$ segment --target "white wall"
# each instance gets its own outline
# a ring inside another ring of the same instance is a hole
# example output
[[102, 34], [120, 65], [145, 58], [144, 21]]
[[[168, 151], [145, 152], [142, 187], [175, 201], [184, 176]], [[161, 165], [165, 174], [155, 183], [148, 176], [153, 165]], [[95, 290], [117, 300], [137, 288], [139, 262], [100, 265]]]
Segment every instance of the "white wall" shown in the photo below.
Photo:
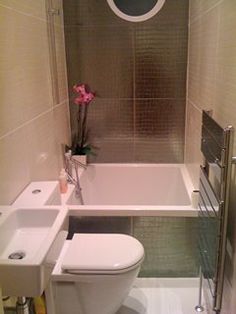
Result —
[[[50, 69], [49, 40], [48, 40], [46, 0], [0, 0], [0, 123], [0, 204], [10, 204], [28, 183], [33, 180], [39, 180], [56, 179], [61, 166], [60, 143], [68, 143], [69, 138], [68, 100], [64, 43], [63, 18], [62, 14], [54, 18], [53, 25], [55, 33], [55, 41], [57, 68], [57, 72], [53, 73]], [[53, 97], [52, 80], [52, 73], [58, 79], [59, 97], [57, 103]], [[61, 0], [53, 0], [53, 6], [62, 10]]]
[[[190, 0], [189, 42], [188, 86], [186, 128], [186, 144], [185, 159], [196, 187], [198, 180], [198, 171], [201, 160], [200, 148], [201, 118], [201, 109], [213, 109], [213, 116], [220, 125], [224, 127], [230, 124], [236, 127], [236, 0]], [[227, 253], [226, 274], [223, 308], [222, 314], [234, 314], [236, 307], [236, 298], [232, 296], [236, 294], [236, 259], [235, 255], [236, 245], [236, 216], [235, 212], [236, 202], [236, 190], [235, 169], [232, 176], [232, 185], [228, 234], [228, 238], [232, 247], [232, 259]], [[234, 147], [234, 153], [236, 156], [236, 138], [235, 136]]]

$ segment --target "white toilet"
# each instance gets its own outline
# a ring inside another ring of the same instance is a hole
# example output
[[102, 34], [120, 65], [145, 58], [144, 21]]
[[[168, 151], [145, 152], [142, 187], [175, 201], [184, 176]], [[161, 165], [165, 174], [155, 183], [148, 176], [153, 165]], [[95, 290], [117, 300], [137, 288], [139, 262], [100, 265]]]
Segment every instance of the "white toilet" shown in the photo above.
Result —
[[113, 314], [117, 312], [130, 290], [134, 281], [138, 274], [142, 262], [144, 258], [144, 249], [141, 243], [131, 236], [120, 234], [75, 234], [72, 240], [66, 241], [56, 266], [52, 274], [52, 291], [54, 302], [54, 314]]

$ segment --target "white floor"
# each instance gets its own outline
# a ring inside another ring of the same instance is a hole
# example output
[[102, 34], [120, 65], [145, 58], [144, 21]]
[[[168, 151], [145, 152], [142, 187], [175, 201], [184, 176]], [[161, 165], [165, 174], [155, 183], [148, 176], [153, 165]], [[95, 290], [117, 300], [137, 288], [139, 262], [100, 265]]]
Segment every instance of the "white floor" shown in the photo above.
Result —
[[[198, 280], [194, 278], [138, 278], [136, 281], [134, 286], [124, 304], [117, 314], [196, 314], [194, 307], [197, 305], [198, 295]], [[205, 314], [207, 312], [201, 312]]]

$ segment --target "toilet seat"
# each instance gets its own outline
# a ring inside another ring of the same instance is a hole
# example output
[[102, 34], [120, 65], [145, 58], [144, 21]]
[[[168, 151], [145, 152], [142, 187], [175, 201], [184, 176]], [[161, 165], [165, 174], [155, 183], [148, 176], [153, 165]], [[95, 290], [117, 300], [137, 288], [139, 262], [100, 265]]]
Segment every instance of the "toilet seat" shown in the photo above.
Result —
[[144, 249], [141, 243], [131, 236], [120, 234], [75, 234], [69, 245], [68, 249], [62, 261], [61, 267], [64, 272], [74, 274], [115, 274], [122, 273], [137, 266], [142, 262], [144, 255]]

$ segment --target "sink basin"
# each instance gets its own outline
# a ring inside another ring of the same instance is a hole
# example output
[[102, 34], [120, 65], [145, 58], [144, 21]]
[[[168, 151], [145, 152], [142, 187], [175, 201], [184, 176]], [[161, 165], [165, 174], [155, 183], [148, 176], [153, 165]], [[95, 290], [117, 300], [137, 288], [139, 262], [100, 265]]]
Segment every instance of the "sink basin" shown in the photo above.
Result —
[[0, 209], [1, 214], [0, 219], [0, 285], [2, 288], [3, 295], [18, 296], [24, 296], [31, 297], [41, 295], [45, 288], [55, 263], [56, 257], [50, 253], [54, 245], [57, 245], [57, 236], [64, 222], [66, 215], [66, 210], [63, 208], [45, 208], [41, 209], [33, 209], [29, 208], [23, 209], [17, 209], [13, 208], [6, 211]]

